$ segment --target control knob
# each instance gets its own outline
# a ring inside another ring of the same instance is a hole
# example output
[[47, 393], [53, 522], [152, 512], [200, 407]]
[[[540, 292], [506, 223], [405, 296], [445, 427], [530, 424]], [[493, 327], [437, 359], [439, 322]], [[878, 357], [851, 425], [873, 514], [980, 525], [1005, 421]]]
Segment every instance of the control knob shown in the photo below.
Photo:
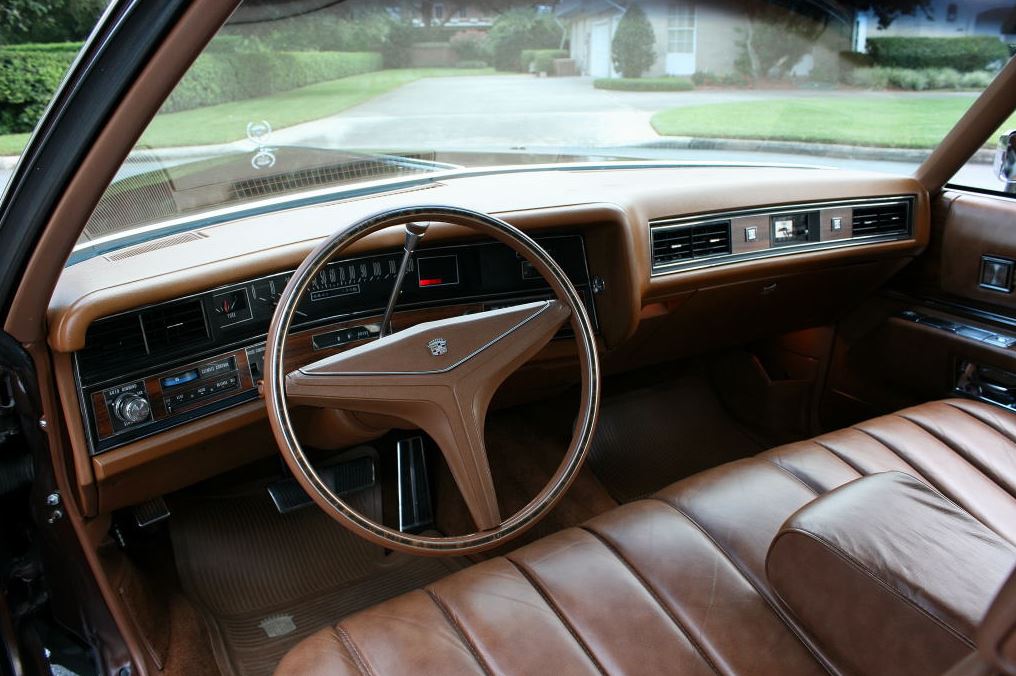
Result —
[[137, 394], [131, 393], [121, 394], [114, 402], [113, 409], [116, 416], [125, 424], [134, 424], [147, 420], [150, 414], [150, 405], [146, 398]]

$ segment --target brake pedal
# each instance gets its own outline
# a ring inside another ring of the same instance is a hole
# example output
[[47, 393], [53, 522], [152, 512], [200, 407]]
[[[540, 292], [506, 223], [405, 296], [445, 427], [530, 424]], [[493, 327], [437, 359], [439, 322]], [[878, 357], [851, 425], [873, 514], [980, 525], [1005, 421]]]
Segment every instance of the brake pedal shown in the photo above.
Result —
[[397, 445], [398, 505], [399, 527], [401, 532], [419, 531], [433, 523], [433, 512], [423, 439], [418, 436], [400, 440]]
[[[317, 473], [321, 479], [336, 495], [340, 497], [375, 486], [375, 467], [374, 458], [368, 454], [347, 461], [320, 468]], [[276, 482], [268, 486], [267, 491], [279, 513], [284, 514], [311, 505], [313, 501], [300, 485], [295, 478], [288, 478]]]

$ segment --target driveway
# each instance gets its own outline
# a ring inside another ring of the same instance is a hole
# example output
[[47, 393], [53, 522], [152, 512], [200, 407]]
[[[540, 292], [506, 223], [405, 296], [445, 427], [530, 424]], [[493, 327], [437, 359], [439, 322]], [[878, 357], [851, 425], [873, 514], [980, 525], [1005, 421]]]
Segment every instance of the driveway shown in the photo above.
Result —
[[538, 78], [531, 76], [482, 76], [421, 79], [329, 118], [291, 127], [273, 134], [273, 143], [326, 144], [330, 147], [365, 148], [455, 147], [459, 148], [592, 147], [612, 147], [650, 142], [659, 138], [648, 122], [655, 112], [671, 107], [733, 101], [818, 96], [858, 96], [858, 92], [838, 92], [822, 90], [770, 90], [666, 92], [620, 92], [594, 89], [590, 78]]

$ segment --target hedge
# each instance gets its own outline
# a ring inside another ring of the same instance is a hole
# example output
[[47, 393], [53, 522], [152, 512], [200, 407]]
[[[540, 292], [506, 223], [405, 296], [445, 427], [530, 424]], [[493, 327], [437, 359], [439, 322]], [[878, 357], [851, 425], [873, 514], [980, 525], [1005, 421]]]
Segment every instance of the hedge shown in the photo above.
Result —
[[59, 43], [50, 45], [42, 44], [25, 44], [0, 48], [0, 134], [32, 131], [77, 53], [81, 43]]
[[594, 80], [593, 85], [596, 89], [631, 91], [688, 91], [694, 89], [694, 84], [688, 78], [672, 77], [660, 77], [658, 78], [604, 78]]
[[162, 112], [175, 112], [232, 101], [259, 97], [320, 82], [378, 70], [382, 67], [382, 56], [373, 52], [252, 52], [248, 53], [207, 53], [200, 56], [175, 89], [162, 108]]
[[951, 68], [910, 69], [874, 67], [875, 68], [857, 68], [845, 75], [845, 81], [851, 85], [873, 89], [885, 89], [892, 88], [917, 91], [930, 90], [954, 90], [959, 89], [984, 90], [993, 78], [993, 74], [985, 70], [963, 73]]
[[527, 50], [522, 50], [520, 57], [520, 64], [523, 72], [533, 72], [538, 73], [542, 72], [549, 73], [553, 73], [553, 59], [568, 58], [569, 54], [567, 50], [551, 49], [529, 49]]
[[949, 38], [917, 37], [879, 37], [867, 39], [868, 51], [875, 65], [889, 67], [917, 69], [924, 68], [952, 68], [962, 72], [967, 72], [985, 69], [998, 62], [1004, 62], [1010, 57], [1007, 44], [991, 36], [973, 36]]

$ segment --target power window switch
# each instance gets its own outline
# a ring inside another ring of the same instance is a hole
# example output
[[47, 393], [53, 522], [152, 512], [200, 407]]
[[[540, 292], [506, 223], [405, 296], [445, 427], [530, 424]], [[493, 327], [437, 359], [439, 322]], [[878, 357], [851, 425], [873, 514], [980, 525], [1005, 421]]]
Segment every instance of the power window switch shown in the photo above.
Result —
[[1007, 293], [1013, 292], [1013, 279], [1014, 261], [1002, 258], [987, 256], [982, 256], [979, 284], [981, 288]]

